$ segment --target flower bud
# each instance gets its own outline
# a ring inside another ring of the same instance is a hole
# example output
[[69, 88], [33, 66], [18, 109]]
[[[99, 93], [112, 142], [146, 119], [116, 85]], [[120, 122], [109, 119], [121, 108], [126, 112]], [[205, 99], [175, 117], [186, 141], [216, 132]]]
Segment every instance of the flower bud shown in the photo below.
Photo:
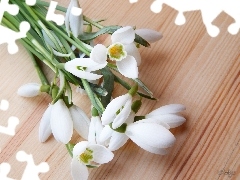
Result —
[[44, 113], [41, 119], [39, 127], [39, 138], [40, 142], [45, 142], [50, 136], [52, 132], [50, 124], [51, 113], [52, 109], [52, 105], [49, 105], [45, 112]]
[[[66, 29], [69, 35], [70, 30], [71, 31], [74, 37], [79, 37], [77, 36], [83, 33], [83, 16], [81, 12], [81, 9], [77, 0], [71, 0], [71, 1], [68, 7], [66, 14], [65, 23]], [[72, 13], [75, 12], [77, 13]], [[80, 11], [80, 15], [79, 13]]]
[[34, 97], [40, 94], [40, 91], [41, 85], [37, 83], [29, 83], [27, 84], [26, 84], [22, 86], [18, 89], [17, 94], [23, 97]]
[[83, 110], [81, 110], [78, 106], [74, 105], [72, 105], [69, 109], [70, 113], [72, 118], [73, 124], [74, 129], [78, 132], [79, 135], [85, 139], [89, 138], [88, 137], [88, 135], [89, 129], [90, 121], [86, 114], [85, 114]]
[[153, 43], [159, 40], [163, 37], [162, 34], [156, 31], [149, 29], [138, 29], [136, 30], [135, 31], [136, 35], [137, 34], [147, 41], [147, 42], [152, 43]]

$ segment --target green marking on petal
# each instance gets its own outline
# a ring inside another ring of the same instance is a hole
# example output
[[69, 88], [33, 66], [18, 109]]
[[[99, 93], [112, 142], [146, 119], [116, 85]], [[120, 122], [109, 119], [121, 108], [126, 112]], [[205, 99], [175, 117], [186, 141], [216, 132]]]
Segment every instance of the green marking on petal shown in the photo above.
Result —
[[82, 153], [79, 157], [80, 161], [84, 163], [85, 164], [90, 164], [90, 163], [93, 159], [93, 151], [87, 148], [84, 152], [85, 153]]
[[116, 115], [118, 115], [124, 107], [123, 105], [116, 113]]
[[88, 68], [87, 67], [77, 66], [77, 69], [83, 71], [84, 71]]
[[125, 51], [124, 46], [120, 43], [115, 43], [108, 47], [108, 54], [110, 59], [112, 60], [121, 61], [123, 59], [127, 56], [127, 52]]
[[115, 129], [112, 128], [112, 123], [109, 124], [109, 125], [111, 129], [112, 129], [117, 132], [121, 133], [125, 133], [126, 131], [127, 125], [128, 124], [124, 123], [119, 127]]

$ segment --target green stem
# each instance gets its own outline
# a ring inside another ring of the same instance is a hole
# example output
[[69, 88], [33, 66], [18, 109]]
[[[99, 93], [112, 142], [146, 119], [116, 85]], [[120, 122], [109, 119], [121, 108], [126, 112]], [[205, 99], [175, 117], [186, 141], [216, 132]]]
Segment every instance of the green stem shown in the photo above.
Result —
[[41, 81], [43, 85], [49, 85], [49, 83], [45, 75], [41, 69], [36, 61], [36, 60], [32, 53], [28, 50], [27, 50], [31, 58], [35, 68]]
[[[45, 21], [46, 24], [53, 29], [55, 33], [57, 33], [64, 38], [69, 42], [76, 47], [81, 51], [87, 55], [89, 56], [90, 54], [90, 50], [87, 48], [90, 46], [84, 43], [78, 39], [76, 38], [72, 39], [66, 34], [61, 30], [59, 29], [61, 28], [57, 27], [52, 23], [48, 21]], [[42, 15], [42, 14], [35, 10], [34, 10], [37, 15], [43, 20], [46, 18]]]
[[86, 92], [87, 92], [89, 98], [92, 104], [100, 113], [101, 114], [103, 113], [104, 109], [104, 108], [99, 106], [98, 102], [96, 102], [95, 94], [93, 93], [89, 84], [86, 79], [82, 79], [82, 83]]
[[[100, 29], [101, 29], [105, 26], [103, 26], [97, 22], [101, 22], [101, 20], [99, 21], [94, 21], [87, 17], [83, 15], [83, 17], [84, 21], [85, 21], [91, 24]], [[39, 0], [37, 0], [37, 5], [39, 5], [49, 7], [50, 3], [48, 2], [43, 1]], [[65, 12], [67, 11], [67, 8], [57, 5], [56, 9], [60, 11]]]
[[74, 144], [69, 143], [65, 145], [67, 149], [69, 154], [70, 154], [71, 157], [73, 157], [73, 152]]
[[[50, 3], [48, 2], [43, 1], [41, 0], [37, 0], [36, 5], [38, 5], [42, 6], [49, 7]], [[67, 8], [57, 5], [56, 9], [60, 11], [65, 12], [67, 11]]]
[[83, 16], [84, 21], [85, 21], [100, 29], [104, 28], [105, 27], [101, 25], [95, 21], [94, 21], [89, 18], [85, 16]]

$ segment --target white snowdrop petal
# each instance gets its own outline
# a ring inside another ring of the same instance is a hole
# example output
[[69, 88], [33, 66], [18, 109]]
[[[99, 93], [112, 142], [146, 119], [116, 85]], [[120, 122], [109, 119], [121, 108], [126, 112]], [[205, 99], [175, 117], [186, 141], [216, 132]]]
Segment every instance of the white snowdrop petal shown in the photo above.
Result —
[[17, 94], [23, 97], [34, 97], [40, 94], [40, 89], [41, 85], [37, 83], [28, 83], [22, 86], [18, 89]]
[[128, 44], [124, 46], [125, 49], [128, 55], [133, 56], [137, 62], [138, 67], [141, 63], [141, 57], [140, 53], [138, 49], [134, 43], [130, 43], [132, 44]]
[[90, 143], [97, 144], [103, 144], [100, 141], [100, 135], [102, 131], [103, 127], [101, 123], [101, 121], [99, 117], [100, 116], [94, 116], [96, 117], [92, 117], [91, 120], [89, 130], [88, 140]]
[[69, 36], [70, 34], [70, 24], [69, 19], [71, 11], [72, 5], [72, 1], [71, 1], [67, 9], [65, 20], [65, 24], [66, 30], [68, 34]]
[[118, 150], [120, 148], [126, 143], [129, 138], [128, 136], [123, 133], [113, 132], [112, 136], [109, 143], [108, 149], [112, 151]]
[[97, 63], [93, 62], [95, 61], [92, 62], [95, 63], [95, 64], [89, 67], [85, 70], [87, 72], [96, 71], [101, 69], [105, 67], [106, 65], [107, 67], [107, 61], [104, 62], [106, 63], [100, 63], [102, 64]]
[[98, 115], [96, 118], [95, 128], [96, 136], [96, 143], [98, 144], [102, 144], [100, 140], [100, 135], [103, 129], [103, 126], [99, 117]]
[[90, 80], [96, 80], [101, 78], [102, 76], [103, 75], [99, 75], [84, 71], [78, 70], [77, 67], [67, 66], [69, 65], [65, 64], [65, 70], [66, 70], [72, 74], [80, 78]]
[[82, 13], [80, 16], [76, 16], [72, 15], [72, 14], [71, 12], [69, 18], [70, 26], [73, 36], [77, 38], [79, 35], [83, 33], [83, 18]]
[[103, 113], [101, 118], [103, 126], [104, 125], [106, 125], [112, 122], [116, 115], [116, 112], [121, 108], [123, 107], [121, 106], [124, 106], [128, 99], [131, 98], [129, 94], [124, 94], [126, 95], [122, 95], [112, 100], [107, 106], [104, 112]]
[[106, 62], [107, 58], [107, 49], [104, 45], [100, 44], [96, 44], [98, 45], [95, 45], [90, 54], [90, 58], [97, 63], [100, 63], [101, 64]]
[[69, 17], [69, 22], [70, 28], [73, 34], [73, 36], [77, 38], [78, 36], [79, 35], [83, 33], [83, 17], [82, 12], [80, 15], [76, 16], [72, 14], [72, 9], [76, 7], [76, 8], [80, 8], [79, 4], [77, 0], [72, 0], [71, 3], [71, 7], [69, 8], [70, 10], [69, 16], [68, 19]]
[[84, 111], [79, 108], [78, 106], [74, 105], [70, 107], [69, 110], [72, 117], [73, 122], [73, 126], [76, 131], [77, 131], [79, 135], [85, 139], [89, 138], [88, 137], [88, 133], [90, 122], [89, 118], [87, 116], [84, 112]]
[[133, 98], [129, 98], [125, 104], [124, 107], [116, 117], [113, 121], [112, 125], [113, 129], [115, 129], [121, 126], [127, 119], [131, 111], [132, 99]]
[[138, 29], [136, 30], [135, 31], [136, 35], [137, 34], [147, 41], [147, 42], [152, 43], [153, 43], [159, 40], [163, 37], [162, 34], [156, 31], [149, 29]]
[[167, 123], [163, 121], [159, 121], [158, 119], [150, 118], [146, 118], [148, 119], [143, 119], [139, 121], [135, 122], [138, 123], [155, 123], [161, 125], [167, 129], [170, 129], [170, 127]]
[[93, 161], [97, 163], [102, 164], [107, 163], [113, 159], [114, 155], [111, 151], [104, 146], [95, 144], [91, 144], [93, 145], [89, 145], [89, 150], [90, 148], [93, 152]]
[[89, 142], [94, 144], [95, 142], [96, 144], [95, 135], [95, 119], [96, 118], [92, 117], [90, 123], [89, 130], [88, 139], [87, 137], [88, 141]]
[[65, 144], [67, 144], [71, 139], [73, 131], [73, 124], [71, 115], [69, 110], [62, 99], [59, 99], [52, 107], [50, 123], [51, 125], [52, 132], [56, 140], [61, 142]]
[[138, 141], [136, 140], [142, 141], [143, 144], [147, 144], [149, 146], [157, 148], [167, 148], [172, 146], [175, 141], [175, 138], [173, 134], [168, 130], [164, 127], [158, 124], [152, 123], [134, 123], [127, 126], [126, 135], [133, 140]]
[[67, 70], [66, 68], [81, 67], [87, 68], [86, 69], [87, 72], [98, 70], [101, 69], [105, 67], [107, 62], [100, 64], [93, 61], [92, 59], [88, 58], [76, 58], [70, 61], [66, 62], [64, 66], [65, 68]]
[[111, 37], [112, 43], [121, 42], [119, 43], [125, 44], [129, 44], [133, 42], [135, 38], [135, 33], [132, 27], [131, 26], [128, 26], [121, 28], [114, 32]]
[[[186, 120], [184, 117], [174, 114], [165, 114], [161, 115], [155, 116], [150, 116], [151, 119], [155, 119], [157, 123], [158, 122], [163, 122], [167, 124], [172, 128], [178, 127], [179, 126], [183, 124]], [[150, 117], [148, 116], [147, 116], [148, 118]]]
[[150, 146], [142, 141], [138, 138], [134, 137], [133, 137], [130, 139], [140, 147], [145, 150], [152, 153], [161, 155], [165, 155], [167, 154], [167, 150], [164, 148], [158, 148]]
[[78, 143], [74, 146], [73, 151], [73, 158], [74, 158], [80, 155], [85, 151], [89, 144], [89, 142], [87, 141], [82, 141]]
[[134, 79], [138, 78], [138, 70], [137, 63], [134, 57], [128, 55], [127, 57], [120, 61], [117, 61], [116, 64], [118, 69], [120, 73], [126, 77]]
[[73, 158], [71, 164], [71, 173], [73, 180], [87, 180], [89, 175], [87, 167], [78, 160], [77, 158]]
[[109, 127], [111, 126], [107, 125], [102, 129], [99, 139], [101, 143], [103, 143], [108, 140], [111, 136], [113, 132], [113, 130]]
[[146, 117], [156, 116], [159, 115], [164, 114], [168, 114], [172, 113], [171, 114], [180, 112], [186, 109], [186, 107], [184, 105], [180, 104], [171, 104], [163, 106], [162, 106], [159, 108], [158, 108], [155, 110], [146, 115]]
[[51, 116], [52, 105], [49, 105], [45, 112], [44, 113], [40, 121], [39, 130], [39, 138], [40, 142], [45, 142], [50, 136], [52, 132], [50, 124], [50, 120]]

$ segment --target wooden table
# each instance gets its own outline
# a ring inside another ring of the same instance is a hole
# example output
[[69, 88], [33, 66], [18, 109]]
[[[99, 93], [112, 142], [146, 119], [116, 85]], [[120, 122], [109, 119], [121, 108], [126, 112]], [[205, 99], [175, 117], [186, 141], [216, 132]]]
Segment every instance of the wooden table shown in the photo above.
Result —
[[[140, 110], [140, 114], [145, 114], [156, 108], [166, 104], [179, 103], [186, 105], [187, 109], [184, 114], [187, 119], [186, 124], [171, 130], [177, 140], [167, 156], [155, 155], [141, 149], [129, 140], [125, 146], [114, 152], [115, 156], [111, 162], [91, 171], [89, 179], [125, 180], [194, 179], [240, 179], [240, 149], [239, 142], [240, 136], [239, 111], [240, 89], [239, 82], [240, 56], [240, 33], [233, 35], [228, 33], [227, 28], [234, 20], [223, 12], [212, 22], [222, 30], [217, 37], [213, 38], [207, 32], [202, 20], [200, 11], [190, 12], [185, 13], [187, 21], [183, 26], [178, 26], [173, 23], [178, 12], [165, 4], [161, 13], [155, 14], [150, 9], [151, 1], [142, 1], [132, 4], [126, 1], [103, 0], [99, 1], [89, 0], [81, 2], [84, 14], [94, 19], [108, 19], [104, 24], [113, 25], [131, 25], [140, 28], [150, 28], [163, 33], [164, 38], [158, 42], [153, 44], [150, 48], [141, 48], [142, 63], [139, 69], [140, 73], [140, 78], [153, 92], [158, 101], [143, 100], [144, 105]], [[51, 169], [46, 173], [42, 173], [38, 176], [44, 180], [71, 180], [70, 165], [71, 159], [64, 145], [55, 141], [53, 137], [45, 143], [39, 143], [38, 138], [39, 121], [43, 113], [50, 102], [50, 98], [44, 94], [35, 98], [21, 98], [16, 93], [18, 88], [25, 83], [34, 82], [40, 82], [27, 53], [22, 46], [16, 55], [9, 55], [5, 43], [0, 48], [0, 85], [0, 100], [4, 99], [10, 102], [9, 110], [0, 112], [1, 126], [7, 126], [9, 116], [17, 116], [20, 121], [16, 129], [16, 134], [12, 136], [1, 134], [0, 148], [3, 150], [0, 154], [0, 163], [7, 162], [12, 166], [8, 176], [15, 179], [20, 179], [27, 164], [16, 160], [17, 151], [23, 151], [32, 155], [36, 165], [46, 161]], [[90, 116], [90, 102], [86, 96], [77, 94], [74, 99], [75, 103], [84, 110]], [[125, 92], [117, 84], [115, 96]], [[69, 0], [59, 0], [59, 4], [67, 6]], [[72, 141], [77, 142], [82, 140], [75, 134]], [[103, 37], [99, 41], [104, 42]]]

